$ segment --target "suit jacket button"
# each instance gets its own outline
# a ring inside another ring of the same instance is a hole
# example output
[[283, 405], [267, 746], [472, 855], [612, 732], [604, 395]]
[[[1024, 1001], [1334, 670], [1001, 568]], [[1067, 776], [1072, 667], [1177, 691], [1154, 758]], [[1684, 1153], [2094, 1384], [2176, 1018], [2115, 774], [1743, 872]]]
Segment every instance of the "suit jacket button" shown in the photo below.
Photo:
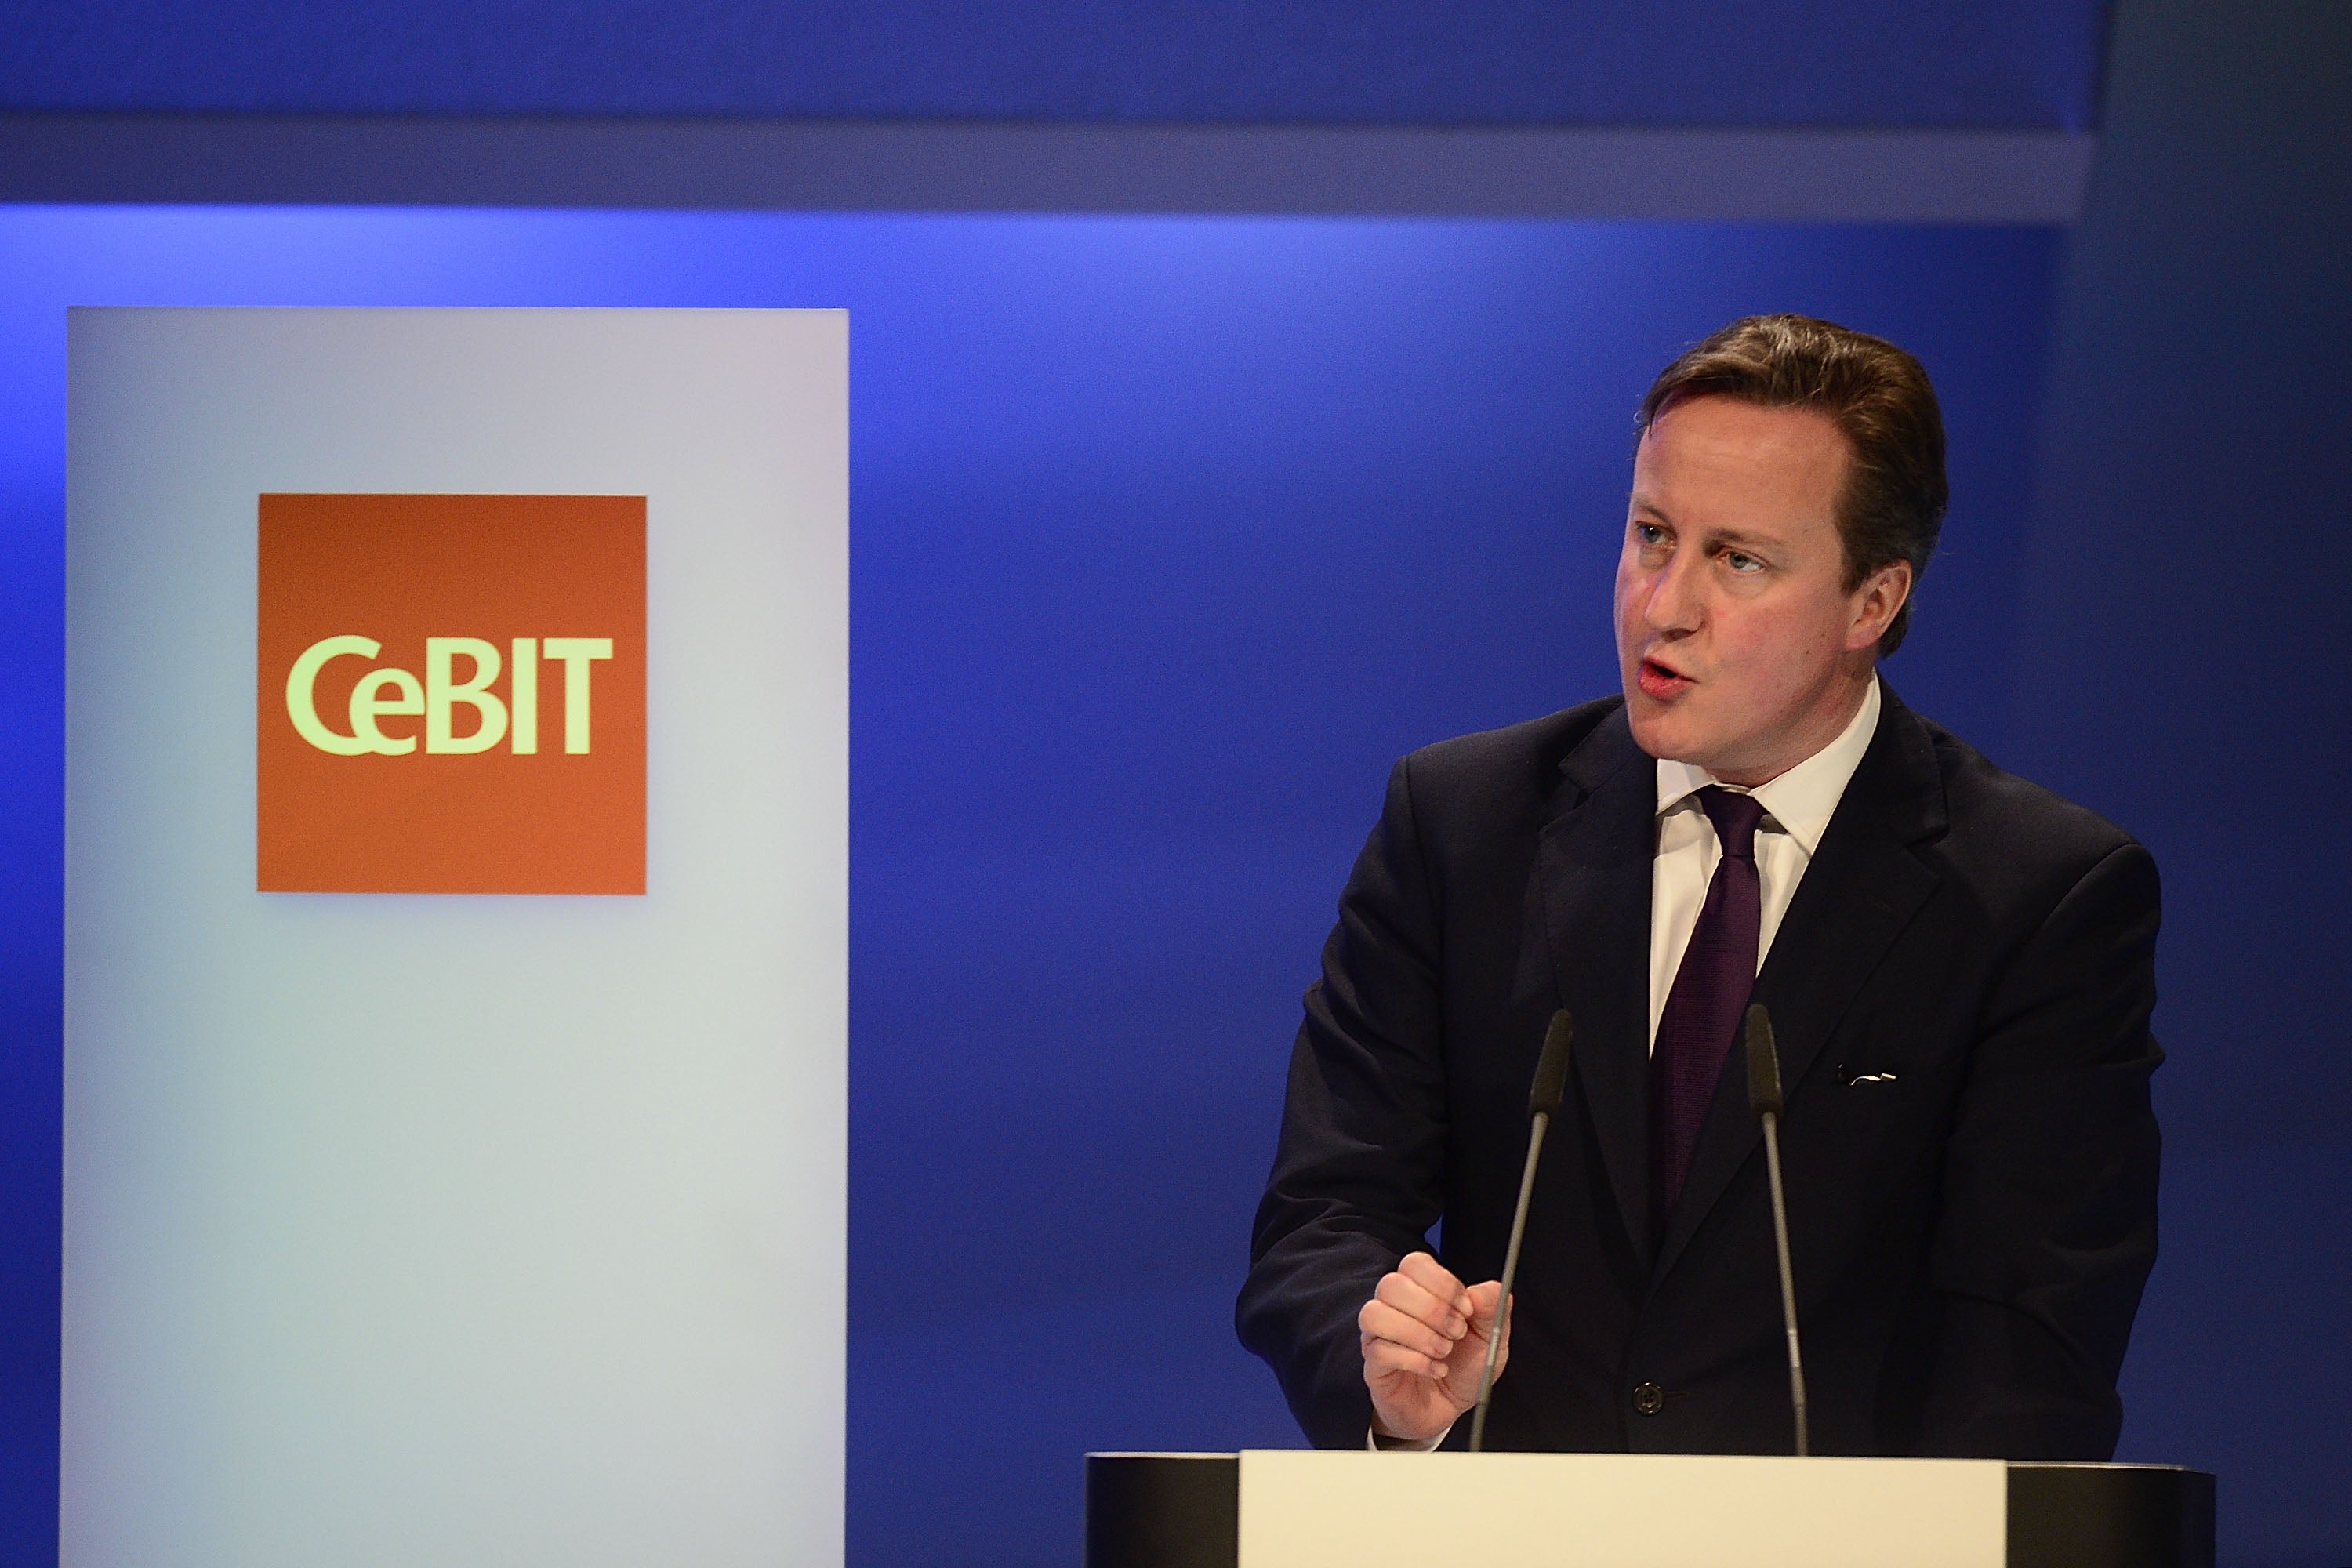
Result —
[[1633, 1392], [1632, 1400], [1634, 1410], [1643, 1415], [1655, 1415], [1663, 1410], [1665, 1401], [1664, 1392], [1654, 1383], [1645, 1382], [1636, 1386]]

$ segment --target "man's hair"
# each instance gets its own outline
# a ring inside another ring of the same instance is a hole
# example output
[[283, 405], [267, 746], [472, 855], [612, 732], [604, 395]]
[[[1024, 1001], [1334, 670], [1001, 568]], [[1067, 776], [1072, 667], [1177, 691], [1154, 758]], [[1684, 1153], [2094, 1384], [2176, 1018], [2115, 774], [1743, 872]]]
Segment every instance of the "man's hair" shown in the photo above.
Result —
[[[1889, 342], [1808, 316], [1778, 314], [1748, 317], [1724, 327], [1681, 355], [1659, 374], [1640, 407], [1636, 442], [1675, 404], [1702, 395], [1718, 395], [1761, 406], [1804, 409], [1825, 416], [1846, 437], [1853, 462], [1835, 511], [1845, 562], [1844, 588], [1851, 593], [1873, 573], [1899, 560], [1912, 567], [1914, 593], [1934, 551], [1948, 500], [1943, 425], [1933, 388], [1918, 360]], [[1912, 603], [1907, 599], [1877, 645], [1881, 656], [1895, 652], [1908, 630]]]

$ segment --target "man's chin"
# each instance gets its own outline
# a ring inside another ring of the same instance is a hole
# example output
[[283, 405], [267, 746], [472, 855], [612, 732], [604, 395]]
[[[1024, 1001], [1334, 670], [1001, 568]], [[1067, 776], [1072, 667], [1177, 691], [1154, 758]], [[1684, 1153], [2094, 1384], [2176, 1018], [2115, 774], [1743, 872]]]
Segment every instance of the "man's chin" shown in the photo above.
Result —
[[1635, 690], [1628, 694], [1626, 710], [1633, 736], [1639, 749], [1655, 759], [1684, 762], [1706, 767], [1704, 757], [1708, 749], [1706, 739], [1678, 703], [1664, 702]]
[[1633, 688], [1625, 691], [1625, 712], [1635, 743], [1645, 752], [1656, 758], [1666, 754], [1661, 748], [1671, 743], [1675, 727], [1672, 709]]

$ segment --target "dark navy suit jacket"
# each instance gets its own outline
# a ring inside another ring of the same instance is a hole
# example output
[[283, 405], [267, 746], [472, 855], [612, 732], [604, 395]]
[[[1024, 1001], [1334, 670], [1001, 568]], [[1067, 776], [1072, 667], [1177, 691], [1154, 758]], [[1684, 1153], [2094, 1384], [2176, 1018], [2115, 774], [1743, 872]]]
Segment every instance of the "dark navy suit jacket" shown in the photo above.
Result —
[[[1355, 1317], [1401, 1256], [1428, 1245], [1465, 1282], [1498, 1277], [1526, 1145], [1528, 1084], [1550, 1015], [1564, 1006], [1575, 1019], [1572, 1078], [1543, 1155], [1517, 1289], [1510, 1362], [1489, 1412], [1492, 1448], [1788, 1453], [1793, 1433], [1764, 1159], [1738, 1051], [1731, 1052], [1672, 1224], [1652, 1245], [1647, 1149], [1648, 953], [1656, 777], [1615, 699], [1416, 752], [1394, 769], [1382, 817], [1354, 867], [1295, 1048], [1278, 1148], [1236, 1317], [1243, 1342], [1274, 1366], [1302, 1428], [1317, 1446], [1361, 1447], [1370, 1420]], [[2158, 878], [2146, 850], [2098, 816], [2005, 773], [1887, 693], [1879, 724], [1780, 927], [1755, 991], [1774, 1019], [1787, 1093], [1782, 1150], [1816, 1452], [2106, 1459], [2118, 1436], [2117, 1373], [2155, 1247], [2158, 1138], [2148, 1099]]]

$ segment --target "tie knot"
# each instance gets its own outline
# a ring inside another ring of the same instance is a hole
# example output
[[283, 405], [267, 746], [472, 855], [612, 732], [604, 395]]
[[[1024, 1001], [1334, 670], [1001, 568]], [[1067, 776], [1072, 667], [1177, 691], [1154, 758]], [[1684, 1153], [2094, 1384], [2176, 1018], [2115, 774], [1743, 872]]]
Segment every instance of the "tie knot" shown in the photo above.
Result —
[[1697, 791], [1698, 800], [1713, 825], [1726, 858], [1752, 861], [1754, 857], [1754, 837], [1764, 815], [1763, 805], [1751, 795], [1737, 793], [1709, 784]]

